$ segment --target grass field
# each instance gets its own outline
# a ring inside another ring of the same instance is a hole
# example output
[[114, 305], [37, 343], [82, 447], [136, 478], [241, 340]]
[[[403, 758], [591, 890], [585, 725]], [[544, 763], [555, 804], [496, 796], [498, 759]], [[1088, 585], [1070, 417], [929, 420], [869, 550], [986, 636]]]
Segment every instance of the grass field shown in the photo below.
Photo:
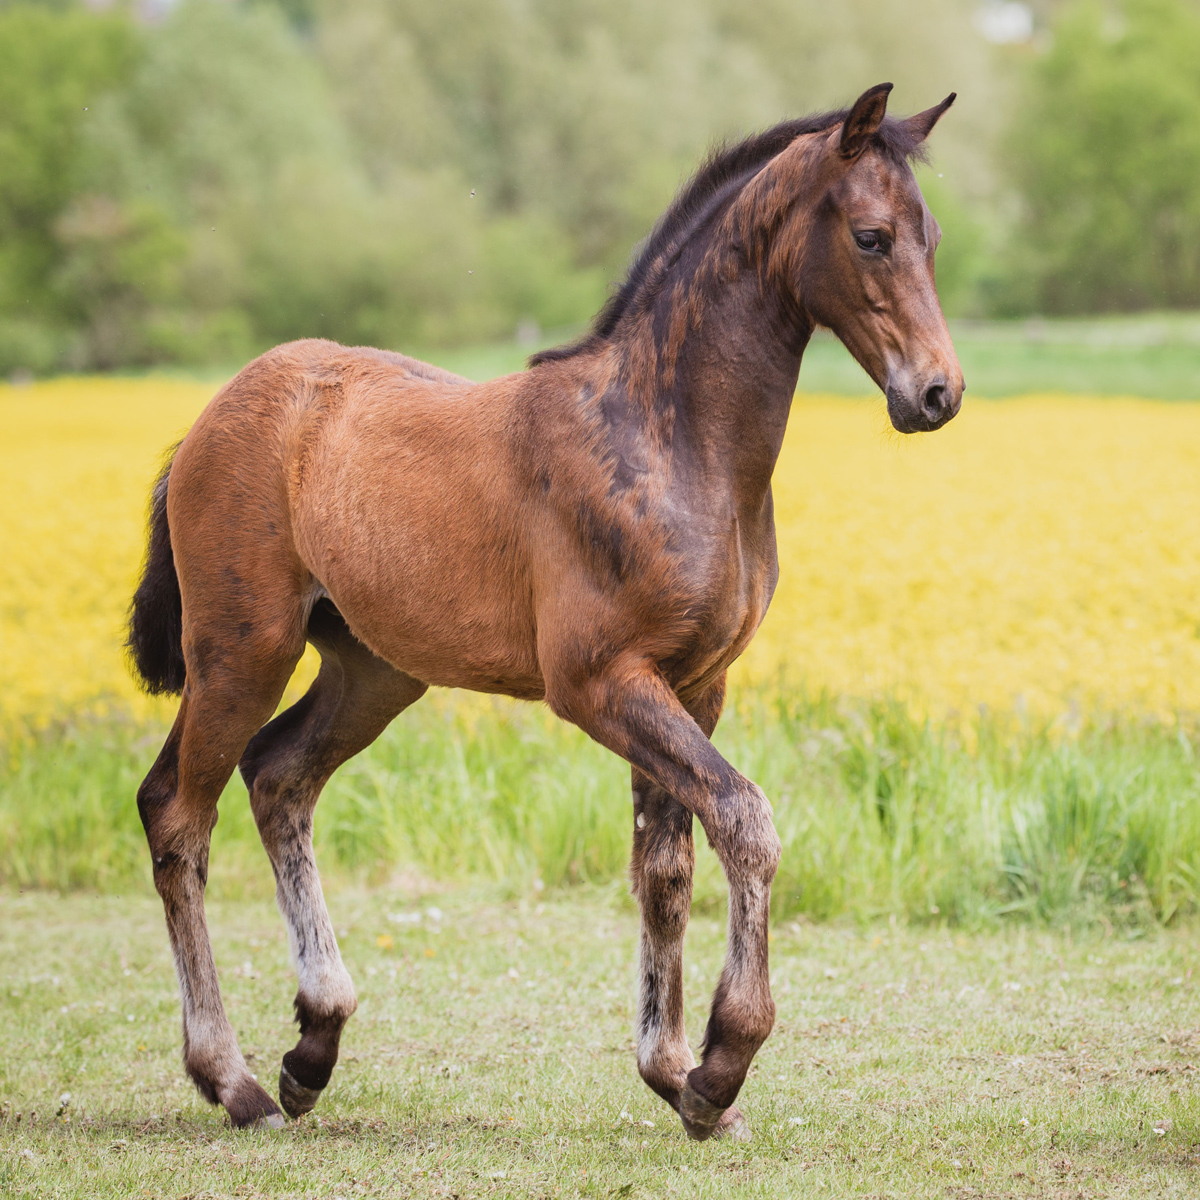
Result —
[[[1045, 921], [1104, 922], [1135, 929], [1200, 909], [1200, 732], [1135, 721], [1089, 726], [1071, 734], [996, 716], [975, 724], [973, 745], [946, 728], [915, 719], [903, 705], [797, 698], [746, 689], [718, 731], [717, 743], [772, 799], [785, 853], [772, 895], [776, 916], [851, 917], [864, 922], [896, 915], [924, 923], [950, 919], [967, 928], [986, 927], [1007, 913]], [[629, 856], [628, 771], [616, 758], [537, 707], [434, 697], [408, 712], [375, 746], [342, 769], [324, 792], [315, 825], [316, 850], [328, 882], [385, 884], [399, 867], [413, 867], [440, 880], [481, 879], [511, 890], [621, 879]], [[162, 738], [141, 724], [107, 722], [78, 725], [48, 738], [13, 769], [0, 796], [0, 858], [8, 885], [152, 892], [145, 840], [131, 799]], [[224, 796], [211, 854], [210, 894], [267, 898], [274, 885], [237, 778]], [[696, 904], [705, 911], [719, 910], [725, 890], [712, 854], [700, 846]]]
[[[1193, 1196], [1200, 1151], [1198, 949], [1193, 935], [1153, 930], [1140, 938], [1020, 929], [971, 936], [947, 928], [779, 926], [771, 948], [779, 1020], [742, 1093], [756, 1138], [742, 1145], [688, 1143], [674, 1117], [637, 1078], [631, 1040], [635, 917], [621, 895], [579, 888], [567, 898], [535, 893], [503, 904], [485, 893], [346, 892], [333, 900], [334, 921], [362, 1003], [343, 1040], [342, 1062], [316, 1114], [281, 1134], [234, 1133], [187, 1086], [178, 1063], [178, 1004], [157, 903], [143, 899], [13, 896], [0, 900], [0, 1193], [9, 1198], [410, 1196], [584, 1197], [903, 1196], [1093, 1198]], [[271, 1080], [295, 1034], [286, 1017], [293, 985], [281, 923], [266, 903], [212, 906], [211, 921], [229, 1012], [254, 1071]], [[718, 923], [700, 917], [688, 935], [688, 1028], [698, 1034], [722, 947]], [[416, 924], [388, 918], [421, 912]]]

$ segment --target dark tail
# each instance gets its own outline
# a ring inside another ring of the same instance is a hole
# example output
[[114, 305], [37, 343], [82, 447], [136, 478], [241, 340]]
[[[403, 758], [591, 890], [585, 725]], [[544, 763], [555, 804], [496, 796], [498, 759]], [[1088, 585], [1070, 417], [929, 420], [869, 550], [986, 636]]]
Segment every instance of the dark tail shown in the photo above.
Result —
[[133, 598], [130, 610], [127, 643], [133, 665], [147, 692], [154, 695], [181, 693], [185, 682], [185, 663], [182, 650], [182, 599], [170, 539], [167, 512], [168, 479], [174, 455], [172, 451], [151, 492], [148, 550], [142, 576]]

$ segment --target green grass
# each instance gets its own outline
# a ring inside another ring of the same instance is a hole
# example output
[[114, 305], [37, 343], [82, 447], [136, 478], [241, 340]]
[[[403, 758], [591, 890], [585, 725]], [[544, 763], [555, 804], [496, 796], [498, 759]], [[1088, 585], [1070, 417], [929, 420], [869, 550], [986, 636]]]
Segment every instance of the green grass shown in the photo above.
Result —
[[[951, 332], [966, 378], [968, 396], [1000, 397], [1030, 393], [1057, 392], [1183, 400], [1200, 399], [1200, 314], [1161, 313], [1134, 316], [996, 321], [951, 321]], [[798, 385], [801, 391], [856, 396], [873, 395], [874, 385], [836, 338], [823, 330], [814, 337], [805, 354]], [[484, 379], [522, 369], [530, 349], [511, 342], [453, 350], [411, 351], [469, 378]], [[548, 339], [547, 345], [569, 340], [568, 333]]]
[[[1197, 731], [1127, 720], [1066, 729], [983, 712], [968, 729], [919, 721], [901, 703], [848, 701], [763, 690], [735, 694], [715, 738], [728, 757], [771, 796], [785, 852], [773, 895], [777, 917], [949, 919], [971, 928], [1006, 917], [1142, 925], [1191, 913], [1200, 903], [1200, 772]], [[626, 871], [631, 827], [627, 766], [539, 706], [436, 692], [405, 713], [378, 742], [335, 774], [318, 807], [315, 833], [319, 860], [331, 884], [379, 884], [401, 869], [443, 882], [482, 880], [523, 891], [538, 879], [551, 886], [617, 881]], [[151, 892], [148, 855], [132, 798], [157, 751], [163, 732], [111, 721], [66, 726], [19, 750], [0, 778], [0, 885]], [[217, 896], [269, 896], [271, 875], [237, 777], [221, 801], [209, 884]], [[714, 856], [702, 845], [697, 874], [697, 902], [703, 910], [719, 905], [725, 889]]]
[[[1194, 928], [1129, 935], [1019, 929], [971, 935], [945, 927], [781, 925], [771, 946], [778, 1026], [758, 1058], [740, 1101], [756, 1132], [748, 1145], [690, 1144], [671, 1113], [639, 1083], [632, 1048], [636, 914], [620, 889], [580, 889], [564, 896], [549, 890], [503, 901], [488, 893], [345, 892], [332, 900], [333, 919], [362, 1002], [344, 1037], [341, 1063], [315, 1115], [278, 1135], [234, 1131], [190, 1089], [180, 1068], [178, 1003], [159, 905], [147, 899], [0, 893], [0, 1193], [6, 1197], [396, 1197], [400, 1196], [599, 1197], [886, 1196], [1157, 1197], [1194, 1195], [1200, 1136], [1198, 949]], [[252, 1069], [271, 1084], [296, 1033], [287, 1018], [293, 984], [281, 922], [266, 901], [212, 903], [211, 924], [228, 1010]], [[723, 949], [719, 922], [694, 919], [687, 947], [687, 1026], [698, 1036]], [[397, 925], [388, 915], [437, 905], [442, 917]]]

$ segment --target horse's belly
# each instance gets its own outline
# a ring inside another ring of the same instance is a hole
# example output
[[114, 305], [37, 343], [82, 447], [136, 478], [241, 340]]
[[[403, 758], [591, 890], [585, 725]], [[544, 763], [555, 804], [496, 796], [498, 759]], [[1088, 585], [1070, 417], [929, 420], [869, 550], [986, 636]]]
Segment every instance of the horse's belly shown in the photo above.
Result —
[[545, 693], [536, 657], [536, 639], [532, 608], [512, 563], [497, 562], [487, 547], [453, 529], [444, 530], [444, 537], [422, 536], [412, 529], [395, 531], [369, 545], [356, 541], [354, 554], [339, 554], [333, 546], [316, 556], [311, 568], [359, 640], [392, 665], [432, 685], [464, 688], [538, 699]]
[[379, 656], [401, 670], [433, 686], [455, 687], [540, 700], [545, 690], [536, 659], [534, 640], [530, 633], [497, 619], [491, 614], [455, 619], [443, 618], [410, 604], [403, 607], [376, 609], [357, 620], [346, 617], [353, 632]]

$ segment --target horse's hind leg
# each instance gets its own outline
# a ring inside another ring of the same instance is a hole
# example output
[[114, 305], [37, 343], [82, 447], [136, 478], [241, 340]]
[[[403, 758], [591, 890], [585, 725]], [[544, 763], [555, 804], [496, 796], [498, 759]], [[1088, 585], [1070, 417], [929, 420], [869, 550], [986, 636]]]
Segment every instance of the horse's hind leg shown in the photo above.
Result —
[[184, 646], [188, 677], [180, 707], [168, 740], [138, 792], [138, 804], [152, 855], [155, 886], [163, 901], [180, 987], [183, 1011], [185, 1067], [205, 1099], [225, 1106], [235, 1127], [263, 1122], [281, 1127], [284, 1121], [277, 1105], [250, 1075], [223, 1007], [203, 906], [211, 831], [216, 822], [218, 799], [250, 737], [274, 711], [304, 643], [282, 644], [277, 633], [249, 618], [236, 626], [236, 645], [226, 646], [191, 627]]
[[278, 904], [286, 922], [299, 980], [295, 1006], [301, 1037], [296, 1047], [284, 1056], [279, 1082], [281, 1103], [296, 1118], [311, 1110], [328, 1082], [337, 1059], [341, 1030], [356, 1006], [353, 984], [342, 962], [322, 891], [312, 849], [312, 816], [323, 785], [338, 766], [370, 744], [399, 712], [419, 698], [427, 687], [380, 660], [355, 639], [336, 610], [323, 601], [313, 612], [307, 635], [323, 655], [320, 672], [305, 697], [262, 729], [251, 741], [239, 763], [262, 839], [276, 875]]
[[[638, 1067], [645, 1082], [678, 1112], [689, 1072], [696, 1066], [687, 1038], [683, 1010], [683, 944], [690, 913], [694, 859], [691, 811], [636, 768], [632, 771], [635, 821], [631, 873], [633, 888], [641, 909], [637, 1045]], [[724, 701], [724, 677], [687, 708], [707, 737], [712, 735]], [[736, 1106], [730, 1106], [721, 1117], [716, 1133], [739, 1138], [747, 1137], [750, 1129]]]

